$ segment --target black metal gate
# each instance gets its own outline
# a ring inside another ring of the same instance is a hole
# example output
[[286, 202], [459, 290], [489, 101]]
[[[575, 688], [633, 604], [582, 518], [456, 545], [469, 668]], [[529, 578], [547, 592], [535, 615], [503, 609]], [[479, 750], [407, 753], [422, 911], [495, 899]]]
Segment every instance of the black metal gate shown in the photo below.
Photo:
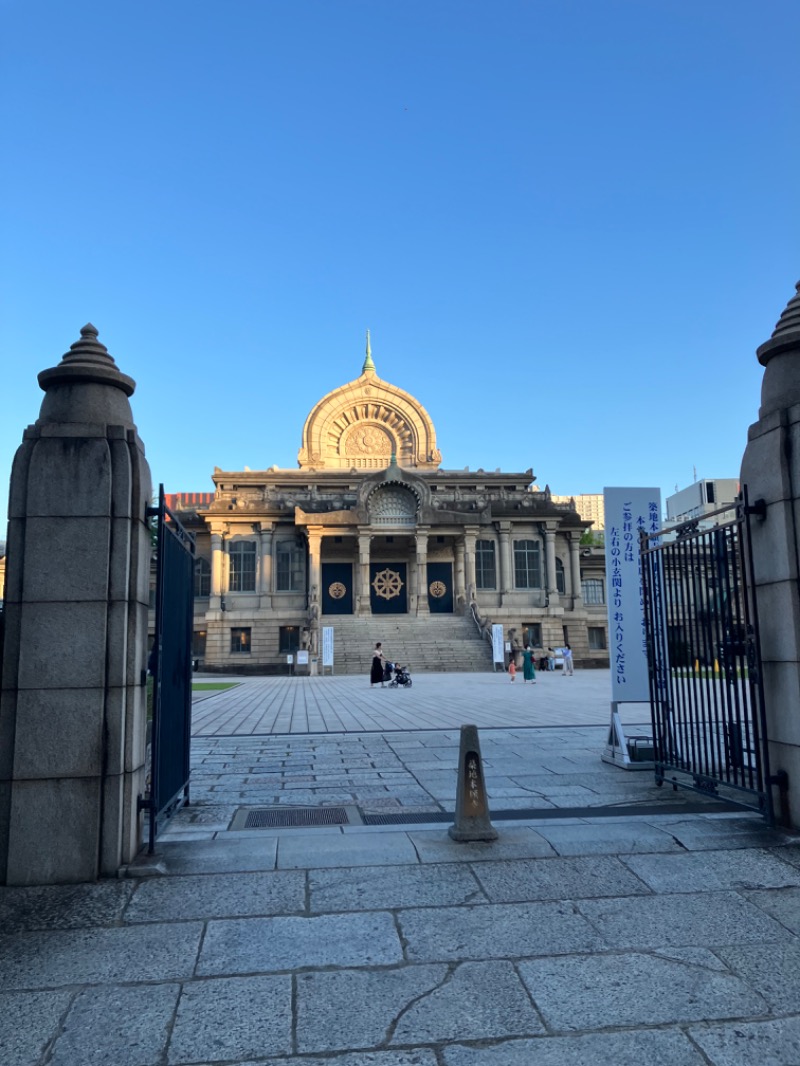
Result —
[[692, 521], [651, 534], [641, 532], [641, 553], [656, 779], [725, 798], [762, 811], [771, 822], [773, 814], [768, 763], [761, 664], [755, 599], [749, 586], [752, 564], [747, 533], [750, 514], [745, 489], [735, 506], [703, 516], [703, 522]]
[[184, 802], [189, 803], [190, 739], [192, 692], [192, 657], [195, 543], [193, 538], [166, 505], [163, 484], [159, 489], [159, 506], [146, 509], [148, 519], [156, 518], [157, 562], [154, 645], [148, 666], [153, 678], [150, 781], [149, 795], [140, 803], [149, 813], [149, 852], [153, 851], [155, 839], [164, 821]]

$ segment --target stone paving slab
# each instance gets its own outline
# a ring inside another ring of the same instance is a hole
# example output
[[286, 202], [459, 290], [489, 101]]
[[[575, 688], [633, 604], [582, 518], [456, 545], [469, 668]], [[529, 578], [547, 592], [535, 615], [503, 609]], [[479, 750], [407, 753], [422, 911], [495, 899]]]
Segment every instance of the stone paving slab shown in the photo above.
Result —
[[[739, 850], [714, 852], [705, 851], [692, 853], [625, 856], [624, 861], [626, 866], [654, 891], [661, 893], [707, 891], [718, 889], [740, 889], [781, 888], [800, 885], [800, 870], [782, 860], [780, 850], [753, 849], [746, 851]], [[796, 904], [800, 922], [800, 895]]]
[[193, 973], [203, 931], [202, 923], [158, 924], [137, 927], [39, 932], [0, 936], [0, 991], [59, 987], [69, 985], [124, 982], [133, 976], [140, 981], [164, 981], [186, 979]]
[[417, 862], [413, 845], [406, 834], [365, 833], [356, 835], [333, 834], [307, 839], [300, 835], [282, 838], [279, 842], [277, 864], [280, 869], [302, 869], [331, 867], [399, 865]]
[[180, 989], [176, 983], [130, 987], [115, 986], [85, 989], [77, 995], [60, 1029], [48, 1066], [122, 1066], [157, 1066], [161, 1062]]
[[708, 1066], [705, 1059], [682, 1032], [671, 1030], [652, 1030], [639, 1032], [599, 1033], [574, 1037], [540, 1037], [523, 1040], [509, 1040], [491, 1047], [468, 1047], [456, 1045], [442, 1049], [443, 1066], [667, 1066]]
[[111, 924], [119, 918], [134, 889], [132, 882], [110, 880], [92, 884], [23, 887], [0, 887], [0, 929], [4, 933], [51, 929], [78, 929]]
[[714, 1066], [790, 1066], [796, 1066], [800, 1061], [800, 1017], [795, 1017], [745, 1024], [740, 1023], [702, 1028], [691, 1028], [688, 1033], [707, 1055]]
[[289, 917], [213, 920], [209, 922], [197, 968], [198, 975], [212, 976], [253, 973], [270, 973], [310, 967], [344, 967], [387, 965], [401, 962], [403, 954], [395, 923], [391, 915], [382, 911], [356, 915], [342, 914], [308, 917]]
[[124, 915], [125, 923], [152, 922], [230, 917], [282, 915], [305, 912], [306, 873], [298, 871], [270, 871], [147, 879], [140, 884]]
[[566, 1032], [614, 1027], [649, 1026], [713, 1019], [724, 1019], [765, 1015], [769, 1010], [762, 998], [736, 975], [718, 972], [713, 969], [647, 954], [630, 952], [613, 955], [590, 955], [539, 959], [521, 962], [518, 967], [534, 1001], [550, 1030]]
[[800, 890], [796, 888], [789, 888], [776, 891], [757, 891], [745, 893], [746, 898], [778, 921], [794, 934], [800, 935]]
[[309, 890], [310, 908], [313, 913], [352, 911], [382, 910], [424, 906], [442, 906], [486, 902], [483, 892], [471, 870], [458, 865], [444, 865], [343, 868], [334, 870], [314, 870], [309, 872]]
[[620, 948], [703, 945], [758, 944], [786, 939], [786, 931], [781, 925], [735, 892], [713, 892], [600, 900], [578, 900], [575, 906], [602, 934], [608, 943]]
[[776, 1013], [791, 1013], [800, 1010], [800, 942], [794, 937], [783, 942], [764, 945], [763, 949], [753, 949], [752, 945], [736, 945], [718, 948], [714, 951], [722, 961], [759, 993]]
[[357, 971], [302, 975], [298, 979], [298, 1049], [303, 1052], [376, 1047], [386, 1044], [422, 1044], [455, 1040], [488, 1039], [545, 1031], [513, 966], [506, 962], [479, 962], [454, 966], [417, 966], [398, 971]]
[[474, 874], [491, 902], [557, 900], [638, 895], [650, 893], [648, 887], [622, 864], [618, 858], [611, 856], [594, 856], [574, 858], [554, 858], [545, 860], [505, 861], [475, 864]]
[[13, 992], [0, 994], [0, 1044], [3, 1066], [30, 1066], [39, 1062], [46, 1047], [56, 1034], [61, 1020], [73, 996], [72, 991], [44, 992]]
[[476, 907], [412, 909], [399, 911], [398, 920], [404, 941], [407, 958], [412, 961], [427, 961], [501, 958], [514, 959], [543, 955], [593, 951], [611, 946], [608, 940], [568, 901], [555, 903], [541, 902], [521, 904], [488, 904]]
[[203, 1058], [222, 1060], [289, 1053], [292, 1049], [292, 981], [288, 975], [233, 978], [224, 980], [215, 979], [184, 985], [169, 1047], [168, 1064], [194, 1063]]
[[681, 845], [674, 839], [669, 828], [661, 828], [639, 821], [633, 824], [619, 825], [613, 821], [579, 825], [565, 825], [559, 822], [540, 825], [537, 831], [560, 856], [580, 856], [610, 854], [629, 854], [637, 852], [657, 852], [682, 851]]
[[552, 856], [556, 853], [551, 846], [543, 837], [541, 829], [534, 830], [520, 827], [504, 827], [497, 841], [490, 843], [456, 843], [448, 836], [446, 828], [414, 831], [407, 833], [421, 863], [440, 863], [494, 861], [499, 859], [530, 858]]
[[[166, 867], [166, 872], [173, 874], [183, 874], [243, 871], [272, 870], [276, 864], [278, 842], [275, 836], [265, 836], [256, 840], [248, 840], [248, 845], [245, 849], [237, 841], [234, 834], [230, 834], [230, 838], [218, 838], [208, 841], [169, 843], [169, 837], [158, 847], [156, 858]], [[147, 866], [151, 859], [143, 855], [140, 859], [140, 863]], [[137, 863], [133, 864], [131, 870], [135, 873]]]

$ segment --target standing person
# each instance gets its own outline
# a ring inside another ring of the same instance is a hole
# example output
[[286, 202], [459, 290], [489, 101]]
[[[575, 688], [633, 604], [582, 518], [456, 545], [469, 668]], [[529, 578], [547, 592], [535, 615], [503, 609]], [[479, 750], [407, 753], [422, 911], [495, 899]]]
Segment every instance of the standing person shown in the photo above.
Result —
[[566, 643], [562, 651], [564, 661], [563, 670], [563, 676], [572, 676], [574, 671], [573, 668], [573, 657], [571, 648], [569, 644]]
[[552, 647], [548, 647], [547, 652], [547, 671], [555, 671], [555, 652]]
[[379, 683], [384, 687], [384, 668], [385, 658], [383, 654], [381, 642], [377, 642], [375, 646], [371, 667], [370, 676], [371, 687]]
[[525, 645], [523, 652], [523, 673], [524, 683], [530, 681], [535, 684], [536, 678], [534, 655], [530, 645]]
[[510, 676], [510, 681], [512, 684], [515, 680], [516, 672], [516, 668], [513, 651], [508, 666], [508, 672]]

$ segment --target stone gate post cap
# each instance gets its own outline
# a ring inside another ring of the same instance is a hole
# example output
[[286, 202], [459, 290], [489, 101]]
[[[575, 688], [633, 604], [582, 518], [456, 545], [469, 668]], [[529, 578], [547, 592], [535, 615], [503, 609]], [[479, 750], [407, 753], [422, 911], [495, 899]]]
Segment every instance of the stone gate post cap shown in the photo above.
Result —
[[777, 355], [795, 348], [800, 354], [800, 280], [796, 284], [796, 294], [789, 301], [780, 318], [770, 339], [757, 349], [757, 358], [762, 365], [766, 366], [770, 359]]
[[87, 383], [98, 383], [118, 388], [129, 398], [135, 390], [135, 381], [121, 372], [105, 346], [98, 341], [98, 330], [89, 322], [81, 330], [80, 339], [73, 344], [57, 366], [40, 372], [38, 376], [39, 385], [46, 393], [53, 385]]

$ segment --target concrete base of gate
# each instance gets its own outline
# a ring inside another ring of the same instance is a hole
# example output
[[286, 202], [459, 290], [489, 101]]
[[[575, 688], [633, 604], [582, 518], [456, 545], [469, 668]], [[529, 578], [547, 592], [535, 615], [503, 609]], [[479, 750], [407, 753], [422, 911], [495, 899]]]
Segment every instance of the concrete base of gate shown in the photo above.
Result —
[[655, 766], [653, 759], [640, 757], [646, 752], [652, 752], [653, 746], [653, 737], [642, 733], [627, 737], [618, 711], [614, 709], [617, 705], [615, 702], [612, 706], [611, 719], [607, 744], [601, 757], [603, 761], [626, 770], [653, 770]]

